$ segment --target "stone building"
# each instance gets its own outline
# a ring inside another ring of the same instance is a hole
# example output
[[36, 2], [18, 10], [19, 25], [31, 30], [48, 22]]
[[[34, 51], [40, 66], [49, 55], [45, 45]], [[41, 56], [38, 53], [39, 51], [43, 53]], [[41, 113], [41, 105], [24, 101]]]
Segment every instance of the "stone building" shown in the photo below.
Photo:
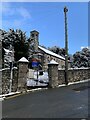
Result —
[[42, 52], [42, 57], [43, 55], [42, 60], [42, 65], [46, 70], [48, 67], [48, 63], [52, 60], [57, 61], [55, 62], [59, 63], [59, 67], [62, 68], [64, 68], [65, 64], [65, 58], [64, 58], [61, 56], [55, 53], [44, 48], [40, 46], [38, 46], [38, 49], [41, 54]]
[[48, 63], [52, 60], [53, 60], [59, 63], [59, 68], [64, 68], [65, 66], [65, 58], [47, 49], [39, 45], [39, 31], [38, 33], [36, 30], [32, 31], [30, 33], [30, 38], [28, 42], [29, 42], [30, 49], [29, 52], [30, 50], [29, 54], [30, 52], [29, 56], [29, 60], [31, 64], [32, 60], [33, 59], [40, 62], [40, 63], [42, 67], [42, 69], [47, 69], [48, 67]]

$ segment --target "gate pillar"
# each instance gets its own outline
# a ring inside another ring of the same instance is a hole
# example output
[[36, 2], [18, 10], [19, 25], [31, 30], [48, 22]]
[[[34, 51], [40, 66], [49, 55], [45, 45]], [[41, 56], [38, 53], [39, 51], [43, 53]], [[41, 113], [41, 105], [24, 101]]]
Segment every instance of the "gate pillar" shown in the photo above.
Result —
[[18, 73], [18, 91], [22, 92], [26, 90], [27, 86], [27, 80], [28, 66], [28, 60], [24, 57], [22, 57], [18, 62], [18, 68], [19, 66]]
[[55, 61], [53, 60], [52, 59], [48, 65], [48, 69], [49, 79], [49, 87], [53, 88], [58, 87], [58, 63]]

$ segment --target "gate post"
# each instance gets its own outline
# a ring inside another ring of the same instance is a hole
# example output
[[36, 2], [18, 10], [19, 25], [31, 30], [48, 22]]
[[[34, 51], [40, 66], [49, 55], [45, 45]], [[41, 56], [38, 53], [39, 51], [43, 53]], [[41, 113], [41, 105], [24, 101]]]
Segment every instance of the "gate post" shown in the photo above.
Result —
[[49, 87], [54, 88], [58, 86], [58, 63], [55, 61], [53, 60], [52, 59], [48, 65], [48, 69], [49, 79]]
[[26, 90], [27, 86], [27, 79], [28, 65], [28, 60], [24, 57], [23, 57], [17, 62], [19, 63], [18, 66], [19, 67], [18, 72], [18, 91], [22, 92]]

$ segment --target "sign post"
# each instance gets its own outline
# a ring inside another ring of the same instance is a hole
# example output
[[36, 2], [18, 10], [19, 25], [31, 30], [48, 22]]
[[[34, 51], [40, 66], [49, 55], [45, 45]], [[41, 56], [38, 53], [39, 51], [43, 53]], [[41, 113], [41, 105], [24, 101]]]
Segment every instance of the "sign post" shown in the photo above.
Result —
[[37, 79], [36, 86], [38, 83], [38, 71], [39, 61], [37, 59], [33, 59], [32, 62], [32, 67], [37, 68]]
[[9, 93], [11, 93], [12, 89], [12, 84], [13, 74], [12, 67], [13, 69], [13, 64], [14, 63], [10, 62], [10, 74], [11, 72], [10, 77], [10, 86]]

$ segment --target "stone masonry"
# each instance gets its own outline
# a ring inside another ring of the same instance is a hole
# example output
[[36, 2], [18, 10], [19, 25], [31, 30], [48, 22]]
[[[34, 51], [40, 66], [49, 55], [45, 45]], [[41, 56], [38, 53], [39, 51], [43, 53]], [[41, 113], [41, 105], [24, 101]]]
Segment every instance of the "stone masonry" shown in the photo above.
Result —
[[49, 87], [54, 88], [58, 86], [58, 63], [53, 60], [48, 64], [49, 80]]
[[[2, 94], [6, 94], [9, 93], [10, 85], [10, 69], [8, 68], [4, 69], [3, 68], [1, 72], [0, 70], [0, 74], [2, 71]], [[17, 91], [17, 85], [18, 77], [18, 73], [17, 69], [13, 69], [13, 73], [12, 86], [12, 90], [13, 92]]]
[[[83, 80], [90, 79], [90, 68], [80, 68], [76, 69], [69, 69], [68, 72], [68, 82], [75, 82]], [[63, 69], [59, 70], [58, 71], [58, 80], [59, 84], [61, 84], [65, 83], [65, 70], [61, 70]]]
[[19, 60], [18, 71], [18, 91], [21, 91], [26, 90], [27, 86], [27, 79], [28, 67], [28, 63], [27, 59], [25, 59], [24, 57]]
[[[58, 69], [58, 65], [54, 60], [53, 62], [51, 61], [48, 65], [49, 80], [49, 86], [53, 88], [56, 87], [61, 84], [65, 84], [65, 69]], [[90, 79], [90, 68], [80, 68], [74, 69], [76, 68], [70, 68], [68, 71], [68, 83], [71, 82], [75, 82], [85, 80]]]

